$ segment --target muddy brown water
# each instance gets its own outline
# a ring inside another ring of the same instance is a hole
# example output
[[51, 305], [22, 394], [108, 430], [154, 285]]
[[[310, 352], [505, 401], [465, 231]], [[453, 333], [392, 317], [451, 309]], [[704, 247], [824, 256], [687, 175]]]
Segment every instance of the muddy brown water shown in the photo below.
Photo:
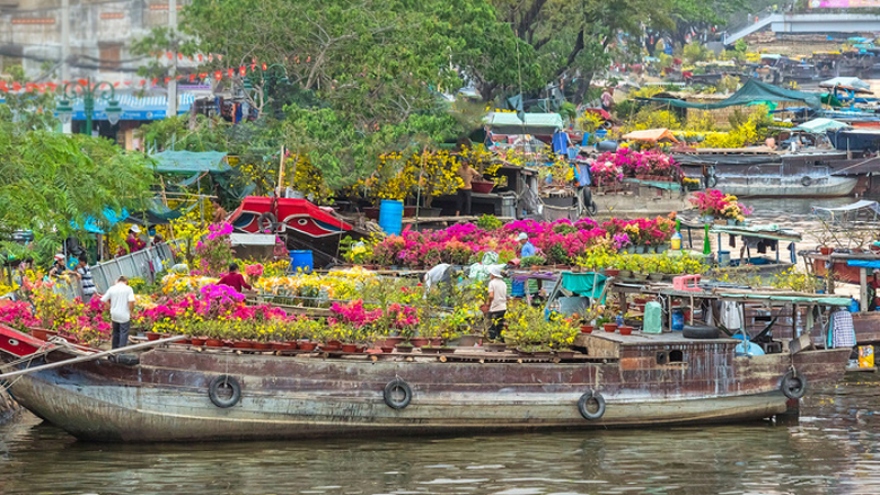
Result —
[[0, 428], [0, 493], [7, 494], [276, 494], [499, 494], [507, 495], [580, 494], [876, 494], [880, 485], [880, 418], [876, 414], [880, 392], [880, 376], [859, 373], [838, 386], [814, 391], [803, 400], [801, 421], [796, 426], [778, 426], [763, 422], [732, 425], [642, 430], [580, 431], [512, 435], [413, 439], [341, 439], [301, 442], [221, 443], [142, 445], [122, 445], [79, 442], [26, 412]]

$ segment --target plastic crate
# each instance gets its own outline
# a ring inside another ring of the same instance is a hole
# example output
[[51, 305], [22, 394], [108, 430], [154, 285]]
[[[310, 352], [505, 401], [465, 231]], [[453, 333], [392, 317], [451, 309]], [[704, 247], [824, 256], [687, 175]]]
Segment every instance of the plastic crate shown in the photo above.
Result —
[[702, 277], [698, 274], [694, 275], [677, 276], [673, 278], [673, 288], [677, 291], [691, 291], [696, 292], [701, 291], [699, 284]]

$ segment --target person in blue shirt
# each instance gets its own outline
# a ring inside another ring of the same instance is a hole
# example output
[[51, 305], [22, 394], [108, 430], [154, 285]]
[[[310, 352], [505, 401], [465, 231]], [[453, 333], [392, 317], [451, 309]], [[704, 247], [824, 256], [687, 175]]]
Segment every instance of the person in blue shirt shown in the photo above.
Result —
[[529, 242], [527, 234], [523, 232], [519, 234], [517, 239], [521, 246], [520, 258], [524, 258], [528, 256], [532, 256], [536, 255], [536, 249], [534, 245]]

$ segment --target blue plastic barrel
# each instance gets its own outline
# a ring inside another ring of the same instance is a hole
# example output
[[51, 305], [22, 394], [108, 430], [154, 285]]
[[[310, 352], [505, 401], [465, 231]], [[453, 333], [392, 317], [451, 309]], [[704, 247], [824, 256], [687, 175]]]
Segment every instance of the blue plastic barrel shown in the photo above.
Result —
[[514, 279], [511, 284], [511, 297], [525, 297], [525, 280], [520, 280]]
[[679, 309], [675, 309], [672, 314], [671, 331], [682, 331], [684, 326], [684, 316], [683, 311]]
[[313, 252], [310, 250], [290, 250], [291, 270], [295, 272], [298, 271], [302, 271], [307, 273], [312, 271], [313, 267]]
[[383, 200], [380, 202], [379, 221], [379, 226], [388, 234], [399, 235], [402, 230], [403, 202], [399, 200]]

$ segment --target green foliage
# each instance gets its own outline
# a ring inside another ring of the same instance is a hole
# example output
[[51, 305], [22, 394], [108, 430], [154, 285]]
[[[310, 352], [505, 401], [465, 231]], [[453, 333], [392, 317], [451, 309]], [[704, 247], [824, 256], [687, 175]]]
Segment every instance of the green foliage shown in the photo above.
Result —
[[686, 123], [685, 130], [689, 131], [702, 132], [715, 131], [715, 121], [712, 115], [711, 111], [693, 111], [690, 112]]
[[522, 268], [529, 268], [533, 266], [541, 266], [546, 264], [546, 259], [542, 256], [538, 255], [529, 256], [523, 257], [520, 261]]
[[0, 156], [4, 157], [0, 165], [0, 229], [7, 233], [16, 229], [31, 229], [39, 239], [61, 239], [75, 230], [71, 222], [82, 225], [88, 217], [102, 219], [105, 207], [119, 212], [122, 208], [136, 209], [148, 195], [153, 176], [150, 162], [143, 154], [123, 151], [109, 140], [82, 135], [68, 135], [40, 130], [22, 130], [9, 121], [0, 121]]
[[818, 290], [823, 288], [823, 283], [821, 279], [811, 274], [800, 272], [794, 267], [775, 275], [771, 284], [774, 288], [792, 290], [797, 292], [814, 293]]
[[704, 45], [698, 42], [693, 42], [688, 44], [684, 45], [682, 52], [683, 60], [689, 64], [693, 64], [697, 62], [712, 60], [714, 54]]
[[477, 221], [476, 223], [478, 227], [484, 230], [491, 231], [496, 230], [502, 227], [503, 223], [502, 221], [493, 215], [483, 214]]

